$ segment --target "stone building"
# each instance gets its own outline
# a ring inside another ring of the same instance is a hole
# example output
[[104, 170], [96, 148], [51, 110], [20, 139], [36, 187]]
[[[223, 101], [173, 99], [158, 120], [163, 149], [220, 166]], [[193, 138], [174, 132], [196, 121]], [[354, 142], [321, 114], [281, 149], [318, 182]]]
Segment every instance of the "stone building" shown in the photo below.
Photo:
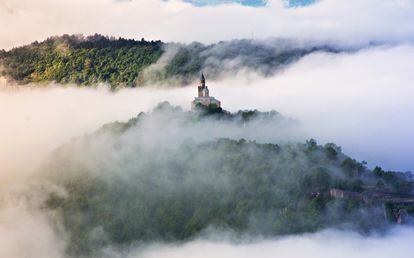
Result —
[[206, 86], [206, 81], [204, 76], [202, 73], [200, 80], [200, 85], [198, 85], [198, 96], [193, 99], [192, 104], [192, 110], [196, 109], [197, 106], [201, 105], [208, 108], [220, 108], [221, 106], [221, 102], [213, 97], [209, 95], [209, 90], [207, 84]]

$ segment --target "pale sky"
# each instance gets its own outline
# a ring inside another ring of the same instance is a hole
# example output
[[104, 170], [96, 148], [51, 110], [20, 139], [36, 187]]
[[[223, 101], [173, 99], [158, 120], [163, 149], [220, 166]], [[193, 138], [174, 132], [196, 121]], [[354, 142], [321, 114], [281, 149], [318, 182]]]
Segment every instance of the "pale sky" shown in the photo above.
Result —
[[288, 8], [281, 0], [269, 0], [266, 6], [254, 7], [231, 4], [198, 7], [180, 0], [139, 0], [125, 1], [103, 0], [0, 0], [0, 48], [8, 49], [37, 40], [41, 41], [52, 35], [84, 33], [89, 34], [100, 33], [108, 35], [136, 38], [160, 39], [166, 41], [190, 42], [198, 41], [207, 43], [237, 38], [263, 38], [274, 37], [307, 38], [322, 40], [338, 41], [344, 44], [364, 44], [381, 41], [413, 41], [414, 34], [414, 0], [321, 0], [312, 5], [298, 8]]

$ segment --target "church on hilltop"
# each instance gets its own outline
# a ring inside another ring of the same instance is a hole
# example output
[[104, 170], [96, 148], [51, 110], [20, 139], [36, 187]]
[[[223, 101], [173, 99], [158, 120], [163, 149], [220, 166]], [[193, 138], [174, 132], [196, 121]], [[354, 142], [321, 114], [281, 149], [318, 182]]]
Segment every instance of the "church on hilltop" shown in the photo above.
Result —
[[206, 84], [206, 81], [204, 76], [202, 73], [200, 80], [200, 85], [198, 85], [198, 96], [193, 99], [192, 104], [192, 109], [194, 110], [198, 107], [200, 106], [210, 108], [220, 108], [221, 106], [221, 102], [213, 97], [212, 98], [209, 94], [209, 90]]

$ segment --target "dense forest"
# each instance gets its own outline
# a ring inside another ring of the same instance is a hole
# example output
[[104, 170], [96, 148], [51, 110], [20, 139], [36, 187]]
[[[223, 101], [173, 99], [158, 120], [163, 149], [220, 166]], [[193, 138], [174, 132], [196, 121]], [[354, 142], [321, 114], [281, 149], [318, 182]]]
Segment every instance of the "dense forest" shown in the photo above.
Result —
[[321, 45], [307, 46], [285, 40], [274, 40], [267, 42], [251, 40], [236, 40], [207, 45], [199, 43], [186, 44], [170, 43], [164, 43], [160, 41], [150, 41], [108, 37], [97, 34], [92, 36], [85, 37], [81, 35], [65, 35], [58, 37], [52, 37], [42, 42], [35, 42], [29, 45], [14, 48], [8, 51], [0, 50], [0, 68], [2, 65], [2, 75], [21, 84], [25, 84], [33, 82], [56, 82], [62, 84], [93, 85], [99, 83], [108, 83], [114, 88], [122, 86], [131, 87], [153, 83], [178, 86], [188, 83], [197, 78], [202, 70], [211, 78], [217, 78], [229, 73], [236, 74], [244, 69], [250, 70], [266, 76], [275, 73], [278, 69], [295, 61], [308, 54], [318, 51], [336, 52], [340, 50]]
[[4, 66], [4, 74], [21, 83], [53, 81], [64, 84], [67, 83], [74, 83], [80, 85], [88, 85], [100, 82], [107, 82], [115, 86], [122, 83], [129, 86], [135, 85], [135, 80], [144, 68], [157, 61], [163, 52], [162, 49], [163, 43], [159, 41], [154, 41], [150, 42], [143, 40], [139, 41], [123, 39], [121, 38], [116, 40], [99, 35], [92, 36], [84, 38], [80, 36], [70, 36], [66, 35], [61, 37], [56, 37], [50, 38], [41, 43], [35, 42], [27, 46], [15, 48], [7, 52], [3, 52], [1, 55], [2, 62]]
[[[241, 111], [233, 114], [222, 110], [200, 110], [196, 112], [185, 112], [164, 102], [150, 114], [142, 113], [127, 122], [117, 122], [105, 125], [96, 132], [74, 140], [57, 149], [50, 161], [44, 168], [44, 175], [51, 184], [65, 190], [51, 191], [44, 208], [59, 212], [70, 241], [68, 252], [76, 256], [98, 250], [107, 246], [121, 246], [152, 241], [184, 241], [199, 236], [207, 236], [212, 232], [230, 232], [236, 236], [251, 235], [272, 236], [308, 232], [330, 227], [352, 229], [361, 232], [369, 232], [385, 229], [389, 223], [395, 222], [395, 203], [380, 201], [374, 197], [369, 201], [358, 196], [384, 192], [393, 197], [409, 197], [413, 189], [411, 173], [384, 171], [378, 167], [373, 170], [368, 169], [363, 162], [359, 162], [341, 152], [341, 148], [332, 143], [322, 146], [312, 139], [302, 143], [260, 143], [253, 140], [210, 137], [206, 136], [202, 128], [225, 125], [229, 128], [248, 128], [248, 124], [268, 120], [274, 120], [279, 123], [286, 119], [276, 112]], [[330, 189], [339, 189], [353, 194], [356, 198], [334, 198], [330, 193]], [[384, 206], [390, 215], [384, 218]], [[155, 123], [161, 130], [153, 131]]]

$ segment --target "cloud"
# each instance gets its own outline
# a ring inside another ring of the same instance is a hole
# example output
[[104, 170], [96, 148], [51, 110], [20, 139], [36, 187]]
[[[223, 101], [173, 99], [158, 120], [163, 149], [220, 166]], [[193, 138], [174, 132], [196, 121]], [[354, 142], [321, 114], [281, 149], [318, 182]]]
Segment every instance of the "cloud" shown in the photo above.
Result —
[[227, 108], [233, 110], [241, 108], [255, 107], [261, 110], [276, 109], [286, 116], [298, 118], [305, 127], [308, 135], [323, 142], [331, 141], [343, 146], [345, 152], [360, 159], [368, 161], [371, 166], [380, 165], [388, 169], [413, 170], [414, 164], [410, 157], [410, 150], [414, 143], [411, 139], [412, 118], [414, 107], [411, 99], [414, 95], [414, 90], [411, 85], [412, 77], [410, 70], [413, 65], [414, 49], [412, 45], [394, 47], [380, 47], [363, 50], [354, 54], [343, 54], [337, 55], [322, 53], [309, 55], [277, 76], [262, 80], [255, 78], [251, 79], [248, 85], [240, 82], [238, 78], [220, 82], [215, 87], [212, 94], [218, 96]]
[[0, 128], [0, 161], [1, 165], [0, 176], [0, 184], [10, 179], [24, 178], [33, 173], [46, 157], [52, 150], [70, 139], [95, 130], [105, 123], [112, 122], [116, 120], [127, 120], [142, 111], [148, 111], [159, 102], [170, 99], [171, 103], [185, 105], [191, 97], [193, 92], [190, 88], [171, 90], [153, 90], [149, 89], [135, 90], [124, 90], [118, 93], [111, 93], [105, 88], [93, 89], [60, 88], [52, 86], [42, 88], [18, 87], [14, 88], [10, 85], [0, 88], [0, 115], [4, 122]]
[[[57, 219], [55, 215], [47, 212], [39, 206], [42, 196], [41, 191], [35, 192], [29, 190], [30, 182], [16, 182], [0, 185], [0, 257], [8, 257], [19, 258], [28, 257], [35, 258], [46, 257], [63, 258], [65, 246], [65, 235], [62, 230], [54, 226]], [[47, 194], [44, 190], [43, 194]]]
[[266, 5], [266, 0], [223, 0], [183, 0], [186, 2], [191, 3], [197, 6], [215, 5], [220, 4], [236, 3], [237, 4], [252, 6], [261, 6]]
[[295, 258], [312, 257], [325, 258], [335, 257], [342, 258], [354, 257], [357, 258], [386, 258], [391, 257], [406, 258], [410, 258], [414, 249], [412, 246], [412, 240], [414, 237], [414, 232], [413, 228], [405, 228], [401, 227], [396, 229], [387, 236], [376, 236], [366, 237], [350, 232], [332, 231], [328, 230], [314, 234], [309, 234], [298, 236], [287, 237], [274, 240], [248, 244], [237, 244], [226, 242], [216, 242], [199, 240], [180, 246], [155, 246], [151, 251], [151, 249], [138, 255], [130, 254], [127, 258], [153, 258], [157, 257], [170, 258], [186, 257], [201, 258], [213, 257], [222, 258], [234, 258], [232, 257], [245, 258], [259, 257], [268, 258], [274, 257]]
[[36, 40], [42, 40], [51, 35], [78, 33], [91, 34], [96, 33], [135, 38], [146, 38], [185, 42], [199, 41], [208, 43], [227, 39], [242, 38], [256, 38], [279, 37], [315, 39], [335, 42], [343, 44], [368, 44], [372, 42], [391, 42], [412, 41], [414, 33], [413, 22], [414, 24], [414, 3], [409, 0], [400, 0], [392, 1], [374, 0], [358, 1], [324, 0], [303, 8], [287, 8], [280, 0], [270, 0], [266, 6], [257, 8], [232, 4], [202, 7], [198, 7], [176, 0], [169, 1], [153, 0], [127, 1], [97, 0], [67, 0], [59, 1], [45, 0], [40, 2], [33, 0], [1, 0], [0, 5], [0, 23], [5, 25], [0, 28], [0, 35], [8, 35], [0, 39], [0, 48], [9, 48]]

